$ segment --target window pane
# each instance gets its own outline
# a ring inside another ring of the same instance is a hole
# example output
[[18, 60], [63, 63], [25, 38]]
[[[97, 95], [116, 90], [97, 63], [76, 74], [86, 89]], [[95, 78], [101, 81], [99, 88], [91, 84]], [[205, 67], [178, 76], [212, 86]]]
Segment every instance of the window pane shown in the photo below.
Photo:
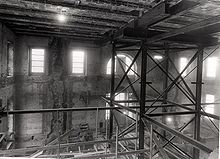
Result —
[[[181, 58], [180, 59], [180, 71], [181, 73], [186, 66], [188, 61], [187, 58], [183, 58], [185, 57]], [[182, 76], [186, 76], [186, 72], [187, 73], [185, 70], [182, 75]]]
[[32, 67], [35, 66], [39, 66], [43, 67], [44, 66], [44, 62], [42, 61], [32, 61]]
[[216, 77], [217, 62], [217, 58], [215, 57], [209, 57], [207, 63], [207, 77]]
[[72, 73], [83, 73], [83, 68], [73, 68], [72, 71]]
[[82, 51], [72, 51], [72, 73], [84, 73], [84, 52]]
[[32, 72], [39, 73], [44, 72], [43, 67], [32, 67], [31, 73]]
[[74, 56], [72, 57], [79, 57], [83, 58], [84, 56], [84, 52], [82, 51], [74, 51], [72, 52]]
[[[204, 107], [204, 111], [211, 114], [214, 114], [214, 104], [210, 104], [212, 105], [207, 105]], [[205, 102], [208, 103], [214, 103], [215, 99], [215, 96], [210, 94], [206, 94]], [[206, 118], [208, 118], [207, 116]]]
[[77, 68], [78, 67], [83, 68], [84, 63], [83, 65], [83, 63], [77, 63], [79, 62], [75, 63], [74, 62], [73, 69], [74, 67]]
[[31, 72], [36, 73], [43, 73], [44, 71], [44, 62], [45, 50], [43, 49], [31, 49]]
[[32, 55], [39, 55], [44, 56], [44, 54], [45, 50], [43, 49], [32, 49], [31, 52], [32, 50]]
[[73, 62], [83, 62], [84, 60], [84, 58], [79, 57], [75, 57], [71, 60], [73, 60]]
[[44, 56], [40, 55], [41, 56], [36, 55], [32, 55], [32, 60], [37, 61], [43, 61], [44, 60]]

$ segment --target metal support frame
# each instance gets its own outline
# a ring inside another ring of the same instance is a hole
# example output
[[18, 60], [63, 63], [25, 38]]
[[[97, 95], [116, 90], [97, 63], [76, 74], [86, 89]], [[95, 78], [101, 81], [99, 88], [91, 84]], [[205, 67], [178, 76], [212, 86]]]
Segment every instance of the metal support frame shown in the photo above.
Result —
[[[197, 114], [206, 115], [215, 119], [220, 120], [218, 116], [205, 113], [206, 112], [201, 112], [201, 108], [199, 111], [187, 106], [197, 106], [198, 102], [197, 100], [202, 98], [197, 96], [198, 94], [194, 95], [192, 91], [182, 76], [182, 74], [196, 59], [202, 61], [201, 54], [201, 49], [200, 47], [183, 70], [179, 73], [175, 66], [173, 67], [179, 74], [175, 77], [168, 73], [168, 69], [170, 58], [168, 57], [162, 61], [158, 64], [150, 55], [147, 51], [147, 45], [142, 44], [131, 64], [128, 68], [127, 71], [123, 70], [124, 74], [114, 91], [118, 91], [118, 88], [120, 87], [124, 79], [126, 78], [129, 85], [123, 89], [118, 92], [124, 91], [129, 88], [131, 88], [136, 97], [137, 95], [132, 85], [140, 79], [141, 81], [140, 90], [140, 105], [139, 107], [140, 111], [135, 110], [130, 107], [125, 107], [118, 103], [127, 103], [134, 102], [138, 103], [139, 99], [131, 101], [114, 101], [113, 104], [117, 106], [126, 110], [136, 113], [141, 117], [138, 123], [139, 129], [139, 149], [144, 149], [144, 132], [146, 128], [142, 123], [143, 120], [146, 120], [145, 125], [146, 123], [153, 124], [160, 127], [164, 132], [168, 132], [175, 135], [180, 138], [192, 144], [195, 150], [200, 149], [210, 154], [211, 150], [201, 143], [193, 139], [188, 137], [181, 133], [168, 127], [164, 124], [160, 123], [152, 118], [157, 116], [172, 115], [176, 115]], [[147, 56], [156, 64], [153, 68], [159, 67], [166, 76], [164, 84], [164, 91], [161, 93], [152, 86], [154, 85], [149, 85], [151, 89], [153, 89], [159, 96], [150, 102], [154, 102], [148, 106], [146, 104], [146, 74], [151, 72], [146, 70], [147, 66]], [[174, 86], [178, 87], [178, 88], [189, 100], [193, 104], [181, 104], [168, 100], [167, 94], [170, 90], [174, 88]], [[136, 74], [139, 78], [132, 82], [127, 75], [140, 53], [142, 51], [141, 64], [141, 75]], [[167, 144], [170, 144], [177, 152], [186, 157], [193, 158], [185, 152], [180, 149], [174, 144], [171, 142], [175, 137], [174, 135], [169, 141], [163, 134], [162, 138], [167, 142], [163, 147], [166, 151], [160, 150], [160, 153], [164, 156], [168, 157], [165, 152], [165, 151], [170, 155], [175, 155], [165, 148]], [[172, 105], [186, 109], [188, 111], [178, 112], [165, 112], [165, 108], [168, 107]], [[134, 130], [135, 130], [134, 125], [138, 126], [134, 123], [133, 123], [122, 131], [119, 135], [122, 136]], [[162, 113], [153, 113], [156, 109], [162, 107]], [[190, 123], [191, 123], [193, 119], [179, 130], [181, 131]], [[165, 70], [160, 64], [165, 61]], [[160, 101], [164, 102], [160, 106], [155, 104]], [[123, 69], [122, 63], [125, 65], [119, 58], [119, 63]], [[140, 154], [138, 158], [144, 158], [144, 154]], [[149, 110], [150, 109], [154, 109], [149, 113], [146, 112], [145, 109]], [[168, 54], [168, 49], [166, 45], [165, 53]], [[126, 115], [124, 115], [134, 121], [136, 120]], [[179, 81], [183, 81], [184, 86], [181, 85]], [[123, 114], [119, 109], [115, 109], [119, 112]], [[168, 81], [169, 79], [171, 82], [168, 86]], [[106, 97], [105, 101], [108, 102], [108, 100]], [[202, 104], [200, 100], [200, 108]], [[153, 143], [157, 142], [155, 139]], [[148, 124], [147, 128], [150, 128]], [[172, 65], [174, 63], [171, 61]]]
[[[144, 137], [145, 133], [144, 128], [144, 123], [142, 119], [145, 112], [145, 104], [146, 88], [146, 76], [147, 60], [147, 45], [144, 45], [142, 50], [142, 54], [141, 69], [141, 82], [140, 99], [140, 111], [139, 134], [139, 149], [144, 149]], [[144, 154], [140, 154], [139, 159], [144, 159]]]
[[[196, 108], [195, 106], [196, 113], [195, 115], [194, 138], [195, 139], [198, 141], [200, 140], [200, 122], [201, 114], [200, 116], [201, 106], [201, 102], [202, 86], [202, 80], [203, 64], [203, 50], [201, 47], [200, 52], [201, 52], [198, 57], [197, 60], [197, 66], [196, 83]], [[200, 157], [199, 149], [195, 149], [194, 147], [193, 152], [193, 157], [194, 159], [198, 159], [200, 158], [199, 155]]]
[[[116, 42], [112, 41], [112, 51], [111, 66], [111, 78], [110, 97], [111, 101], [110, 103], [110, 107], [113, 107], [114, 106], [112, 102], [114, 101], [114, 97], [115, 81], [115, 58], [116, 54], [115, 49], [115, 43]], [[109, 122], [109, 128], [108, 139], [111, 139], [112, 138], [113, 130], [113, 112], [111, 109], [110, 113]]]
[[[165, 70], [168, 74], [169, 70], [169, 50], [168, 46], [169, 47], [167, 43], [165, 43], [165, 55], [166, 59], [165, 64]], [[163, 89], [165, 90], [168, 86], [168, 78], [166, 75], [163, 83]], [[163, 97], [163, 104], [167, 104], [168, 91], [167, 93], [166, 91]], [[163, 114], [165, 112], [167, 112], [167, 108], [165, 107], [163, 107], [162, 110]], [[162, 121], [165, 125], [166, 122], [166, 118], [164, 117], [162, 117]], [[163, 131], [163, 134], [165, 138], [166, 136], [166, 131]]]

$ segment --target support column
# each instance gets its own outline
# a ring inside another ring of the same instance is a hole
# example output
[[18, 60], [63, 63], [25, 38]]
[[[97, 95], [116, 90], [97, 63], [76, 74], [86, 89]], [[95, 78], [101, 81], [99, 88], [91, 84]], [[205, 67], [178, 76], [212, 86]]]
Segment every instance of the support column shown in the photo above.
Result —
[[[165, 59], [166, 57], [165, 61], [166, 59], [165, 64], [165, 70], [168, 74], [169, 70], [169, 49], [167, 43], [165, 43]], [[168, 77], [166, 74], [164, 80], [163, 85], [163, 89], [166, 90], [166, 89], [168, 86]], [[165, 91], [165, 95], [164, 93], [163, 100], [163, 104], [167, 104], [168, 91]], [[166, 123], [166, 116], [163, 116], [162, 119], [162, 121], [165, 125]], [[167, 112], [166, 108], [164, 106], [162, 109], [162, 112]], [[164, 129], [163, 134], [163, 136], [166, 137], [166, 132]]]
[[[142, 119], [144, 114], [145, 114], [145, 105], [146, 89], [146, 75], [147, 59], [147, 45], [144, 44], [143, 48], [142, 49], [142, 54], [141, 71], [141, 82], [140, 99], [140, 114], [139, 131], [139, 149], [144, 149], [144, 123]], [[144, 159], [144, 155], [142, 152], [139, 157], [139, 159]]]
[[[202, 85], [202, 80], [203, 64], [203, 48], [199, 50], [200, 52], [197, 59], [197, 67], [196, 84], [196, 105], [195, 109], [196, 111], [195, 118], [194, 135], [194, 140], [195, 138], [198, 142], [200, 139], [200, 120], [201, 116], [200, 112], [201, 108], [201, 101]], [[198, 149], [194, 148], [193, 151], [193, 159], [199, 159], [199, 157], [200, 151]]]
[[[115, 47], [115, 43], [113, 40], [112, 45], [112, 51], [111, 66], [111, 84], [110, 88], [111, 86], [110, 91], [111, 89], [110, 96], [110, 107], [114, 107], [113, 103], [114, 101], [114, 89], [115, 85], [114, 87], [115, 83], [115, 58], [116, 54]], [[109, 124], [109, 128], [108, 139], [111, 139], [112, 138], [113, 130], [113, 110], [110, 110]]]

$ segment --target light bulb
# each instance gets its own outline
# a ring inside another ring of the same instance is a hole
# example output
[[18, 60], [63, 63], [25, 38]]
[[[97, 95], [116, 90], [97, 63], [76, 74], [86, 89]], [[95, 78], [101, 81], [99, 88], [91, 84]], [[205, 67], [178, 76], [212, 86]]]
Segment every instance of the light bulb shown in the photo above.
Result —
[[62, 14], [59, 14], [57, 17], [59, 22], [60, 22], [64, 23], [66, 20], [66, 16]]

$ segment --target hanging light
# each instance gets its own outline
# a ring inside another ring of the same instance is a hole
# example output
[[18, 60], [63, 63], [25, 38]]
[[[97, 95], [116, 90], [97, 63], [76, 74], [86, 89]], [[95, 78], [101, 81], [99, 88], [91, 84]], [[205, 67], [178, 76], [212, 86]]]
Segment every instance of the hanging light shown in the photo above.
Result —
[[59, 14], [57, 17], [58, 21], [62, 23], [66, 22], [67, 18], [64, 14]]
[[166, 120], [168, 123], [172, 122], [174, 120], [170, 117], [167, 117]]

